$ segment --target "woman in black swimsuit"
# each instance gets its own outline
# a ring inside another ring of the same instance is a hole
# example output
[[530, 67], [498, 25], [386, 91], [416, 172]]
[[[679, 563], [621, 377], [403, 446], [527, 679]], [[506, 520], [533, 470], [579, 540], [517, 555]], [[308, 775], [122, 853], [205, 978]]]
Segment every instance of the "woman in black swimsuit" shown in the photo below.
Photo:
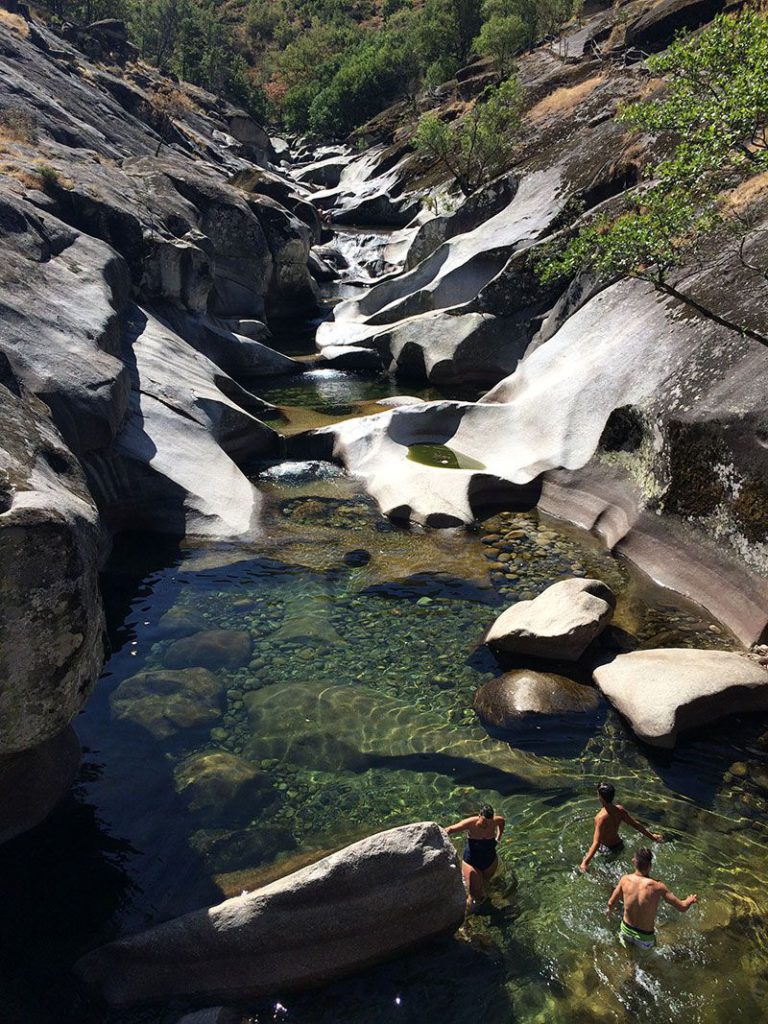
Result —
[[491, 879], [499, 867], [495, 848], [504, 831], [505, 819], [494, 814], [493, 808], [485, 804], [476, 816], [472, 816], [446, 828], [446, 833], [450, 835], [467, 831], [468, 836], [462, 856], [462, 869], [465, 886], [468, 891], [468, 900], [470, 908], [485, 899], [485, 883]]

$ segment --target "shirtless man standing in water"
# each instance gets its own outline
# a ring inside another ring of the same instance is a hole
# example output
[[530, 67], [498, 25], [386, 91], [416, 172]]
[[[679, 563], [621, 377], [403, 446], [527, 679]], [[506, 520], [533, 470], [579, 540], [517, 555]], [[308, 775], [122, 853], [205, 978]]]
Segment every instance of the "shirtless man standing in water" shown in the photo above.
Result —
[[619, 834], [619, 826], [624, 823], [635, 829], [647, 838], [655, 842], [662, 842], [663, 835], [651, 832], [629, 814], [621, 804], [614, 804], [615, 788], [610, 782], [601, 782], [597, 787], [597, 794], [602, 808], [594, 818], [595, 826], [593, 841], [579, 867], [580, 872], [587, 872], [589, 863], [598, 851], [609, 854], [619, 854], [624, 848], [624, 843]]
[[626, 948], [634, 947], [645, 950], [651, 949], [656, 945], [655, 924], [659, 904], [662, 899], [682, 913], [698, 901], [697, 894], [692, 894], [682, 901], [670, 891], [665, 884], [650, 877], [649, 873], [652, 861], [652, 852], [646, 848], [640, 848], [635, 854], [632, 861], [636, 869], [634, 873], [623, 876], [609, 899], [606, 912], [609, 918], [619, 898], [623, 900], [624, 911], [619, 933], [620, 942]]

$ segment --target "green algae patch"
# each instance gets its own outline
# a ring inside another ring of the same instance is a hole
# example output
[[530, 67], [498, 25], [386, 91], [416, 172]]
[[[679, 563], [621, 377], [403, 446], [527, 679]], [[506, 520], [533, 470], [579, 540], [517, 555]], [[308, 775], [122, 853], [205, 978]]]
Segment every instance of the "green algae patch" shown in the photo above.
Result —
[[478, 470], [486, 470], [484, 464], [472, 458], [445, 445], [437, 444], [418, 443], [409, 446], [407, 458], [418, 463], [438, 468], [451, 469]]

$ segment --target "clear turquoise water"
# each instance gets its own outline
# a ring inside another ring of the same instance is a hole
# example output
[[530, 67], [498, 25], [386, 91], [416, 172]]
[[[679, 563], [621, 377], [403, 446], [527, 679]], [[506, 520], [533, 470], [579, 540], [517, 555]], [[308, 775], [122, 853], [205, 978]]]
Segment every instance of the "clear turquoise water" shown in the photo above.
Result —
[[[583, 538], [528, 515], [498, 516], [477, 533], [395, 530], [343, 475], [299, 474], [264, 479], [270, 539], [257, 546], [161, 549], [140, 538], [120, 542], [105, 577], [113, 652], [95, 694], [76, 724], [85, 752], [81, 783], [47, 825], [0, 850], [7, 887], [1, 979], [9, 1021], [175, 1022], [178, 1006], [110, 1015], [73, 988], [68, 968], [80, 952], [108, 938], [251, 888], [365, 834], [414, 819], [456, 820], [487, 799], [509, 822], [488, 912], [470, 920], [455, 940], [447, 940], [318, 993], [277, 998], [243, 1010], [243, 1020], [328, 1024], [376, 1024], [389, 1021], [612, 1022], [716, 1024], [763, 1019], [768, 972], [766, 924], [768, 716], [730, 721], [682, 741], [672, 755], [642, 749], [607, 706], [590, 715], [526, 720], [510, 743], [488, 737], [470, 709], [474, 689], [502, 671], [476, 644], [500, 609], [567, 574], [598, 575], [620, 592], [614, 643], [730, 646], [729, 637], [703, 613], [656, 590]], [[662, 912], [659, 952], [636, 966], [620, 948], [602, 910], [625, 861], [598, 864], [587, 878], [573, 870], [590, 839], [594, 783], [605, 775], [615, 780], [622, 800], [670, 839], [658, 849], [657, 872], [682, 895], [696, 889], [702, 902], [684, 918]], [[247, 633], [252, 648], [245, 665], [213, 669], [216, 715], [153, 736], [158, 719], [152, 697], [123, 702], [117, 717], [114, 694], [126, 680], [146, 671], [162, 672], [175, 638], [163, 636], [160, 620], [168, 610], [201, 628]], [[259, 784], [213, 800], [188, 781], [223, 761], [253, 775]]]

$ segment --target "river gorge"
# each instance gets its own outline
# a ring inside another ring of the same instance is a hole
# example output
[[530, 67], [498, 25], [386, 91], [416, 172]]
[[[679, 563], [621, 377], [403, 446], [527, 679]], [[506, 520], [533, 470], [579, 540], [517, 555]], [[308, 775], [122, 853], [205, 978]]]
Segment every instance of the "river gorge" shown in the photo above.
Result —
[[[0, 551], [3, 561], [0, 715], [2, 1019], [10, 1024], [426, 1024], [479, 1018], [492, 1024], [729, 1024], [762, 1020], [768, 988], [768, 539], [764, 346], [630, 277], [601, 283], [584, 272], [554, 287], [533, 276], [529, 256], [558, 236], [576, 204], [590, 216], [635, 189], [657, 141], [628, 133], [614, 113], [648, 87], [641, 61], [602, 56], [619, 29], [649, 48], [703, 17], [694, 2], [631, 7], [626, 16], [598, 2], [556, 45], [546, 40], [520, 57], [527, 127], [511, 169], [464, 199], [413, 149], [413, 103], [389, 108], [342, 145], [274, 136], [232, 105], [138, 62], [115, 24], [66, 41], [15, 1], [0, 10], [0, 107], [34, 119], [35, 133], [7, 138], [0, 173], [0, 426]], [[486, 803], [507, 820], [488, 901], [465, 918], [458, 880], [459, 916], [418, 934], [418, 872], [399, 881], [381, 833], [433, 838], [439, 830]], [[696, 891], [700, 903], [683, 917], [662, 907], [656, 953], [635, 960], [620, 945], [604, 908], [634, 846], [581, 872], [602, 779], [663, 842], [655, 847], [654, 872], [680, 896]], [[308, 947], [332, 944], [358, 905], [332, 872], [366, 839], [390, 867], [359, 925], [387, 947], [322, 981], [243, 985], [228, 972], [250, 956], [299, 972]], [[495, 648], [488, 632], [505, 609], [528, 607], [567, 581], [609, 594], [610, 611], [573, 657], [550, 635], [544, 656]], [[319, 908], [289, 909], [278, 938], [234, 953], [242, 895], [273, 894], [279, 920], [282, 879], [323, 879]], [[727, 253], [677, 271], [696, 296], [727, 295], [730, 314], [765, 318], [767, 306], [745, 259]], [[481, 59], [418, 101], [450, 115], [481, 95], [493, 70]], [[495, 720], [486, 695], [491, 681], [509, 687], [515, 704]], [[164, 921], [180, 935], [181, 986], [173, 975]], [[207, 940], [215, 938], [197, 983], [194, 942]], [[313, 909], [331, 922], [325, 940], [315, 938]], [[606, 676], [618, 665], [637, 665], [627, 681]], [[755, 224], [768, 206], [756, 188]]]
[[[689, 1022], [758, 1019], [765, 998], [768, 716], [735, 719], [680, 741], [674, 753], [655, 752], [637, 743], [614, 710], [601, 701], [579, 713], [524, 714], [513, 737], [489, 738], [472, 709], [473, 693], [503, 670], [478, 642], [498, 611], [515, 600], [530, 599], [559, 578], [587, 575], [608, 582], [620, 599], [613, 621], [616, 645], [736, 649], [737, 640], [707, 613], [657, 586], [585, 533], [534, 512], [491, 514], [470, 531], [397, 526], [381, 515], [358, 481], [327, 461], [267, 461], [251, 470], [267, 505], [263, 540], [243, 544], [186, 542], [179, 547], [137, 534], [119, 540], [102, 578], [112, 652], [95, 693], [75, 724], [84, 753], [79, 781], [49, 822], [1, 848], [0, 859], [9, 888], [4, 911], [4, 992], [13, 1020], [67, 1019], [116, 1021], [175, 1020], [173, 1007], [164, 1014], [90, 1010], [70, 978], [72, 963], [85, 948], [226, 896], [237, 895], [374, 831], [426, 818], [448, 824], [488, 800], [507, 820], [500, 875], [485, 913], [468, 920], [457, 941], [446, 941], [316, 994], [287, 996], [249, 1008], [247, 1019], [326, 1024], [416, 1019], [426, 1000], [436, 1018], [452, 1021], [480, 1011], [490, 1021], [666, 1021], [671, 1008]], [[590, 837], [594, 784], [609, 776], [637, 815], [665, 833], [657, 868], [676, 891], [698, 890], [702, 905], [689, 919], [663, 921], [661, 953], [633, 977], [602, 910], [622, 864], [597, 865], [588, 877], [575, 871]], [[403, 390], [392, 378], [319, 368], [288, 379], [273, 378], [261, 393], [303, 428], [364, 409]], [[290, 337], [283, 346], [301, 354], [311, 330]]]

